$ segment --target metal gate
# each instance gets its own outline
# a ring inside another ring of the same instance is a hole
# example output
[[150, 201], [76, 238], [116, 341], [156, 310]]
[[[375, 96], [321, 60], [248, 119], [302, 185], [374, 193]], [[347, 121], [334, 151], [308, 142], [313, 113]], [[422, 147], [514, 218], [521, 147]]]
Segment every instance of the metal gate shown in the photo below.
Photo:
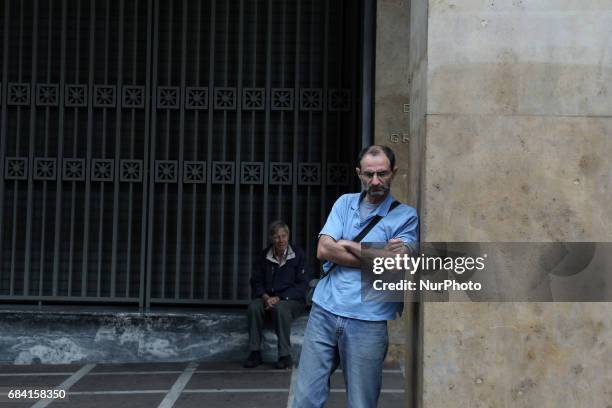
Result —
[[358, 118], [361, 3], [353, 0], [166, 0], [0, 0], [1, 87], [0, 298], [4, 300], [123, 302], [147, 306], [152, 303], [241, 304], [249, 299], [248, 279], [253, 258], [267, 242], [266, 224], [281, 217], [290, 223], [292, 240], [314, 255], [317, 233], [336, 196], [355, 187], [353, 164], [360, 142]]

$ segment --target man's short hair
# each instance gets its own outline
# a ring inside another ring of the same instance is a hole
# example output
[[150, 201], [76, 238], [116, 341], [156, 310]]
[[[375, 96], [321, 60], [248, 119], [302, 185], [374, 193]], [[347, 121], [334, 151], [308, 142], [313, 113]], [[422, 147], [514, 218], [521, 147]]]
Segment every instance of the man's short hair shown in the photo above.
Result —
[[273, 235], [274, 235], [277, 230], [282, 229], [286, 231], [288, 235], [290, 235], [290, 231], [289, 227], [284, 221], [280, 220], [276, 220], [269, 224], [268, 230], [270, 239]]
[[380, 154], [384, 154], [388, 159], [390, 163], [391, 170], [395, 169], [395, 155], [392, 149], [386, 146], [382, 145], [371, 145], [361, 150], [358, 156], [357, 161], [357, 167], [361, 168], [360, 165], [362, 160], [365, 155], [369, 155], [376, 156]]

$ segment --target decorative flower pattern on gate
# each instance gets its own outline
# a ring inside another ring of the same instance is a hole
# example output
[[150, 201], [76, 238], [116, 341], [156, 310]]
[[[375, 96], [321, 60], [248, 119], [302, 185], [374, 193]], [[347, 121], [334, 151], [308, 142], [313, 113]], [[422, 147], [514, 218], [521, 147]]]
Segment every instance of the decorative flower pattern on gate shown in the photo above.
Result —
[[236, 107], [236, 88], [230, 87], [217, 87], [214, 91], [214, 108], [220, 110], [234, 110]]
[[[26, 180], [31, 169], [34, 180], [55, 180], [61, 177], [61, 181], [85, 181], [89, 169], [92, 182], [113, 182], [115, 175], [115, 160], [98, 158], [88, 161], [83, 158], [65, 158], [60, 160], [49, 157], [34, 157], [32, 169], [28, 168], [28, 159], [24, 157], [5, 157], [4, 179], [8, 180]], [[248, 161], [237, 163], [230, 161], [213, 161], [211, 171], [211, 183], [216, 184], [229, 184], [260, 185], [264, 183], [266, 163], [262, 161]], [[179, 166], [183, 165], [182, 182], [186, 184], [207, 184], [207, 161], [199, 161], [155, 160], [153, 174], [155, 183], [177, 183], [179, 179]], [[293, 162], [269, 162], [268, 184], [273, 185], [293, 185]], [[296, 163], [298, 185], [321, 185], [322, 171], [321, 163], [317, 162]], [[119, 161], [120, 182], [143, 182], [143, 160], [123, 159]], [[326, 184], [333, 186], [347, 185], [350, 180], [350, 167], [345, 163], [326, 163]], [[57, 163], [62, 165], [58, 177]], [[237, 178], [235, 169], [238, 165], [240, 172]]]
[[7, 104], [10, 105], [22, 106], [26, 106], [30, 104], [30, 83], [9, 83], [8, 86]]
[[243, 110], [265, 110], [265, 88], [243, 88], [243, 97], [242, 106]]
[[224, 161], [218, 161], [213, 163], [212, 170], [212, 184], [234, 184], [234, 162]]
[[322, 89], [318, 88], [305, 88], [300, 90], [300, 109], [304, 111], [322, 111]]
[[39, 106], [58, 106], [59, 102], [59, 86], [56, 84], [38, 84], [36, 88], [36, 104]]
[[348, 165], [340, 163], [327, 163], [326, 181], [328, 185], [344, 185], [348, 184], [349, 178], [349, 169]]
[[113, 181], [114, 177], [114, 159], [93, 159], [91, 166], [91, 180], [98, 182], [109, 182]]
[[185, 109], [197, 109], [204, 110], [208, 109], [208, 87], [186, 87], [187, 90], [185, 98]]
[[[262, 111], [266, 109], [267, 98], [269, 97], [271, 111], [289, 111], [297, 109], [304, 111], [322, 111], [324, 107], [324, 93], [327, 92], [327, 111], [351, 111], [351, 89], [299, 88], [267, 88], [247, 87], [243, 88], [229, 87], [215, 87], [212, 96], [213, 107], [217, 110], [234, 110], [239, 106], [237, 98], [241, 98], [240, 108], [245, 111]], [[35, 102], [37, 106], [57, 107], [61, 103], [68, 107], [88, 107], [88, 86], [84, 84], [67, 84], [64, 89], [63, 102], [61, 101], [59, 84], [51, 83], [36, 84], [24, 83], [9, 83], [7, 89], [7, 104], [13, 106], [30, 106], [30, 93], [35, 91]], [[182, 103], [186, 110], [205, 110], [209, 108], [209, 88], [197, 86], [180, 87], [176, 86], [159, 86], [151, 90], [154, 96], [157, 109], [179, 109]], [[141, 109], [145, 107], [147, 88], [143, 85], [125, 85], [120, 88], [119, 102], [117, 94], [118, 90], [116, 85], [93, 85], [93, 108], [115, 108], [118, 102], [123, 109]], [[298, 93], [299, 99], [295, 100], [294, 93]]]
[[190, 184], [202, 184], [206, 183], [206, 161], [184, 161], [183, 178], [183, 183]]
[[270, 170], [269, 181], [271, 185], [292, 185], [292, 163], [288, 162], [270, 162]]
[[180, 89], [179, 87], [165, 86], [161, 86], [157, 88], [157, 109], [179, 109], [179, 99]]
[[271, 93], [271, 110], [276, 111], [293, 110], [293, 88], [272, 88]]
[[328, 97], [328, 111], [350, 111], [351, 107], [351, 94], [350, 90], [346, 89], [330, 89]]
[[122, 106], [128, 108], [144, 108], [145, 102], [145, 97], [144, 99], [145, 91], [145, 86], [140, 86], [131, 85], [127, 86], [124, 86], [122, 92]]
[[115, 107], [116, 103], [116, 86], [112, 85], [94, 85], [94, 102], [93, 106], [100, 108], [111, 108]]
[[69, 159], [64, 159], [63, 162], [62, 175], [62, 179], [66, 181], [81, 181], [85, 180], [85, 159], [77, 159], [71, 158]]
[[171, 160], [155, 160], [155, 183], [176, 183], [178, 178], [177, 174], [177, 170], [178, 162]]
[[321, 181], [321, 168], [320, 163], [300, 163], [298, 167], [298, 183], [301, 185], [319, 185]]
[[66, 107], [87, 107], [87, 85], [74, 84], [70, 84], [65, 86], [65, 97], [64, 103]]
[[120, 160], [120, 182], [142, 182], [142, 160]]
[[264, 166], [264, 162], [241, 162], [241, 184], [263, 184]]
[[56, 180], [56, 158], [34, 158], [34, 169], [33, 180]]
[[5, 176], [4, 174], [6, 180], [27, 180], [28, 176], [28, 159], [23, 157], [7, 157], [5, 160]]

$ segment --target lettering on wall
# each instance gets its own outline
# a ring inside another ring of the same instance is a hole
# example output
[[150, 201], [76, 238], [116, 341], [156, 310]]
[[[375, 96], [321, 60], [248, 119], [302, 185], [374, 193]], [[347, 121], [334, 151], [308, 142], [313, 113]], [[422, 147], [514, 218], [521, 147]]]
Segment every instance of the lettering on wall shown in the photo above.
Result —
[[[399, 143], [409, 143], [410, 137], [410, 132], [398, 131], [394, 132], [389, 135], [389, 141], [396, 144]], [[410, 111], [410, 104], [408, 103], [403, 103], [402, 105], [402, 109], [404, 113], [409, 113]]]

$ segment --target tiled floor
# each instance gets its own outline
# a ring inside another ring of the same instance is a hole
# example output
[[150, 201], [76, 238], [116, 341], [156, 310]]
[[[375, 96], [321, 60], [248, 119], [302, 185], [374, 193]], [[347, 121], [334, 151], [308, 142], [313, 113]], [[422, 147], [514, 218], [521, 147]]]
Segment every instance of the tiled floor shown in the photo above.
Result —
[[[243, 369], [239, 363], [193, 363], [142, 364], [34, 365], [32, 366], [0, 365], [0, 407], [77, 407], [81, 408], [110, 407], [146, 408], [153, 407], [208, 407], [231, 408], [287, 407], [291, 396], [295, 371], [273, 369], [271, 365], [263, 365], [255, 369]], [[378, 406], [382, 408], [404, 407], [406, 403], [403, 388], [403, 376], [398, 366], [387, 365], [383, 373], [383, 388]], [[10, 389], [54, 389], [67, 389], [67, 398], [52, 400], [18, 399], [8, 399], [7, 395]], [[342, 374], [339, 370], [331, 378], [332, 391], [326, 407], [346, 407], [346, 401]]]

